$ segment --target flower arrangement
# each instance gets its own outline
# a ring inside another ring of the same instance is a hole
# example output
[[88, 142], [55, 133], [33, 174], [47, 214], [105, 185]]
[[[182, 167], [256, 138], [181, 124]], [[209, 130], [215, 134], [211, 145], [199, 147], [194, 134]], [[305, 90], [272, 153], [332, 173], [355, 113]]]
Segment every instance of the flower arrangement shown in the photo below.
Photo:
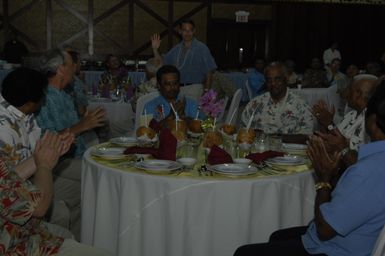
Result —
[[200, 97], [198, 104], [199, 102], [199, 107], [202, 112], [208, 117], [213, 119], [217, 118], [220, 114], [224, 112], [225, 104], [223, 103], [225, 103], [224, 99], [220, 99], [217, 97], [218, 95], [216, 91], [212, 89], [209, 90]]

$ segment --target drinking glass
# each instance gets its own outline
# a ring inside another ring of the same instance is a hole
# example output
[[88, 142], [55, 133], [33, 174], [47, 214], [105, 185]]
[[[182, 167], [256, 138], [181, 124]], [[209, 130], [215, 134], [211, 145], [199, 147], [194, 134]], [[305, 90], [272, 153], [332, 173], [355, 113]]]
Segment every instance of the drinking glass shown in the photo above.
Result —
[[268, 135], [262, 133], [257, 136], [255, 144], [255, 148], [257, 153], [261, 153], [269, 150], [269, 139]]

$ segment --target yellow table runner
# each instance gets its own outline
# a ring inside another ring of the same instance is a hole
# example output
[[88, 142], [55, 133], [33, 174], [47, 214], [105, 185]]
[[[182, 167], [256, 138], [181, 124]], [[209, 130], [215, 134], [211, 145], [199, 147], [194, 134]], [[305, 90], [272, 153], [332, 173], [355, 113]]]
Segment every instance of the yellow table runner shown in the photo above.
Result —
[[[198, 151], [198, 157], [197, 162], [194, 166], [192, 170], [177, 170], [173, 172], [167, 173], [155, 173], [148, 171], [141, 170], [135, 167], [136, 159], [135, 155], [130, 155], [123, 159], [115, 160], [110, 160], [91, 155], [91, 158], [100, 164], [109, 167], [118, 169], [122, 171], [138, 173], [145, 173], [157, 175], [171, 176], [180, 177], [184, 177], [201, 178], [208, 179], [213, 178], [218, 179], [237, 179], [260, 178], [266, 177], [287, 175], [300, 172], [306, 171], [311, 168], [311, 164], [308, 160], [306, 164], [295, 166], [271, 166], [273, 167], [266, 166], [260, 169], [254, 174], [243, 176], [230, 176], [214, 173], [216, 172], [200, 172], [200, 167], [206, 163], [206, 154], [205, 150], [203, 146], [199, 146]], [[108, 147], [113, 145], [107, 143], [101, 144], [95, 147]], [[116, 147], [115, 145], [112, 146]]]

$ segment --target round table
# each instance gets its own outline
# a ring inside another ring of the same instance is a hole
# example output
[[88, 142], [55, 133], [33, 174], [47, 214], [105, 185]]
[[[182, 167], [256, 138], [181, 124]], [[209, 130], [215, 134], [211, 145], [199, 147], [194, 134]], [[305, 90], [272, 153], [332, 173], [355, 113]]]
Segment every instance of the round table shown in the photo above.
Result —
[[231, 256], [238, 246], [249, 243], [266, 242], [270, 234], [278, 229], [307, 224], [313, 217], [314, 200], [315, 194], [313, 177], [311, 171], [279, 176], [269, 176], [262, 178], [229, 179], [202, 176], [194, 177], [163, 175], [153, 175], [135, 170], [121, 170], [96, 162], [90, 155], [90, 149], [84, 154], [82, 170], [82, 242], [107, 249], [114, 255], [179, 256], [197, 255], [202, 256], [216, 255]]

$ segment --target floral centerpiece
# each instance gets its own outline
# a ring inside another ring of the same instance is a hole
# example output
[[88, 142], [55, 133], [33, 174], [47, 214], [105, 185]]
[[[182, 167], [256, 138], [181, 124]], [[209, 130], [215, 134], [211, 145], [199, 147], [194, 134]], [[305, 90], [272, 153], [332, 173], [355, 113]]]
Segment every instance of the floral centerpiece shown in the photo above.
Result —
[[219, 116], [220, 114], [224, 112], [225, 106], [225, 100], [219, 98], [217, 93], [215, 90], [211, 89], [210, 90], [203, 94], [200, 98], [198, 104], [199, 102], [199, 109], [205, 114], [207, 118], [202, 122], [202, 127], [205, 132], [209, 129], [213, 129], [215, 126], [216, 120]]

